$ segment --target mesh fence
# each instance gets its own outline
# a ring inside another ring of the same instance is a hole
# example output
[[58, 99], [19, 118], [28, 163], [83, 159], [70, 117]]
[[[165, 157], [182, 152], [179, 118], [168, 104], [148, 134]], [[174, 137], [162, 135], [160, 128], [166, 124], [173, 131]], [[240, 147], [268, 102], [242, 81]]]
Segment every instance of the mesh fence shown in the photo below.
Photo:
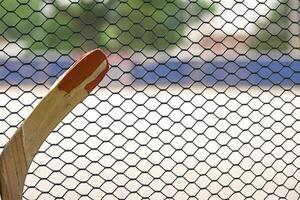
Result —
[[300, 198], [300, 49], [300, 4], [298, 0], [175, 0], [171, 1], [149, 0], [145, 1], [139, 0], [120, 1], [114, 0], [66, 0], [60, 1], [48, 0], [40, 1], [0, 0], [0, 152], [18, 126], [34, 108], [57, 78], [83, 53], [95, 48], [101, 48], [106, 52], [111, 67], [108, 75], [98, 87], [60, 123], [43, 144], [30, 167], [24, 190], [23, 199], [181, 199], [284, 199], [295, 200]]

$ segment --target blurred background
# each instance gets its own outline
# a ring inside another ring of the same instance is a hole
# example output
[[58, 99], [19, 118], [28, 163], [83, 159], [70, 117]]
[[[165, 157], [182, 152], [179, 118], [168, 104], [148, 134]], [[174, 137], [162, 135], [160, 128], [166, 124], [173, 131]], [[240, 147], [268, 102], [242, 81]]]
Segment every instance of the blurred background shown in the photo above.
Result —
[[107, 77], [84, 102], [75, 108], [53, 132], [41, 148], [30, 169], [24, 190], [24, 199], [204, 199], [300, 199], [300, 193], [300, 132], [299, 98], [300, 70], [300, 4], [298, 0], [167, 0], [130, 0], [126, 1], [106, 0], [1, 0], [0, 8], [0, 152], [22, 121], [37, 104], [55, 81], [81, 55], [95, 48], [102, 48], [107, 55], [111, 67]]
[[[6, 64], [0, 73], [2, 79], [10, 80], [10, 84], [16, 84], [34, 75], [37, 70], [42, 70], [35, 77], [32, 82], [44, 83], [49, 80], [51, 85], [61, 70], [61, 66], [66, 67], [84, 52], [99, 47], [103, 49], [111, 56], [111, 65], [118, 65], [118, 69], [114, 69], [114, 78], [122, 80], [122, 85], [131, 85], [136, 79], [140, 79], [146, 84], [161, 83], [165, 84], [183, 82], [190, 85], [194, 80], [189, 79], [192, 75], [205, 84], [214, 85], [214, 81], [227, 84], [269, 82], [261, 79], [272, 75], [270, 84], [290, 81], [282, 79], [288, 78], [295, 63], [288, 63], [299, 58], [299, 21], [298, 2], [285, 0], [243, 1], [221, 1], [215, 2], [207, 0], [195, 1], [185, 1], [179, 0], [167, 2], [163, 1], [91, 1], [87, 0], [77, 1], [28, 1], [24, 3], [13, 0], [1, 2], [1, 20], [0, 24], [1, 34], [0, 43], [2, 51], [0, 53], [1, 63]], [[269, 63], [280, 71], [278, 76], [267, 69], [261, 70], [259, 65], [268, 65]], [[228, 61], [238, 64], [234, 67], [217, 67]], [[299, 83], [299, 76], [293, 76], [291, 81]], [[44, 63], [45, 67], [37, 66], [31, 66], [35, 63]], [[233, 74], [235, 81], [227, 73], [240, 72]], [[56, 66], [50, 65], [48, 61], [53, 61]], [[290, 67], [281, 66], [281, 62]], [[258, 65], [254, 67], [254, 72], [250, 65]], [[166, 63], [175, 67], [167, 67]], [[20, 65], [29, 63], [29, 66]], [[257, 75], [258, 70], [262, 77]]]

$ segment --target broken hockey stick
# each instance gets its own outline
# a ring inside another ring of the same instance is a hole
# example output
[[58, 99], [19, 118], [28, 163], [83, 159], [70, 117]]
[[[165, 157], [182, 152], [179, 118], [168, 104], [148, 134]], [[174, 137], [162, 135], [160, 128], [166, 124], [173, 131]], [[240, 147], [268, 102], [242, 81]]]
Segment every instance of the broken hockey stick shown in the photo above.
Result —
[[0, 157], [0, 189], [2, 200], [22, 200], [23, 187], [28, 170], [33, 159], [38, 150], [44, 141], [58, 124], [77, 104], [86, 98], [91, 91], [103, 78], [108, 70], [108, 63], [105, 55], [101, 50], [97, 49], [85, 54], [82, 58], [72, 65], [70, 69], [64, 74], [59, 79], [52, 87], [46, 96], [39, 103], [26, 120], [22, 123], [4, 149]]

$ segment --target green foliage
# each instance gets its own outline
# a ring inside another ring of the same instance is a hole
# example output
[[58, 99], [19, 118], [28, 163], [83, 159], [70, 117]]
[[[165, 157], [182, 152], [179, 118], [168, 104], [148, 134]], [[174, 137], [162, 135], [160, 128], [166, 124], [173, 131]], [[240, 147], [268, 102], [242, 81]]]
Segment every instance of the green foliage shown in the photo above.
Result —
[[[198, 15], [201, 15], [205, 13], [204, 11], [212, 11], [213, 6], [207, 1], [203, 1], [203, 0], [188, 4], [183, 1], [179, 0], [168, 1], [154, 0], [142, 1], [144, 0], [129, 0], [129, 1], [119, 3], [116, 9], [119, 15], [118, 20], [115, 25], [110, 25], [104, 32], [99, 34], [100, 39], [101, 41], [102, 35], [112, 36], [120, 41], [120, 46], [116, 50], [129, 43], [130, 41], [130, 46], [134, 49], [138, 48], [141, 49], [156, 49], [163, 50], [169, 47], [170, 45], [178, 43], [181, 38], [185, 33], [185, 26], [181, 26], [182, 23], [186, 24], [187, 20], [190, 16], [188, 12], [183, 12], [187, 6], [193, 7], [194, 12]], [[122, 34], [122, 32], [127, 32], [131, 34]], [[134, 44], [139, 43], [141, 44]]]
[[290, 21], [288, 17], [289, 11], [290, 13], [290, 8], [288, 5], [289, 0], [282, 0], [276, 9], [272, 10], [269, 12], [264, 20], [259, 22], [258, 25], [261, 29], [257, 35], [257, 39], [260, 41], [257, 41], [257, 49], [264, 52], [267, 52], [273, 49], [279, 49], [283, 51], [287, 50], [289, 45], [288, 42], [290, 35], [288, 28], [291, 22]]
[[34, 26], [42, 24], [43, 16], [39, 13], [40, 9], [40, 2], [35, 0], [27, 1], [6, 0], [2, 0], [0, 4], [1, 17], [0, 30], [0, 34], [5, 35], [6, 39], [12, 40], [16, 40], [24, 34], [29, 34], [34, 28]]
[[0, 31], [5, 30], [9, 38], [13, 40], [18, 38], [23, 34], [27, 34], [34, 38], [38, 44], [32, 46], [38, 50], [41, 48], [56, 48], [60, 49], [80, 47], [86, 39], [91, 40], [97, 44], [104, 47], [113, 52], [119, 51], [122, 48], [132, 48], [133, 50], [154, 49], [163, 50], [179, 42], [181, 38], [185, 33], [188, 19], [192, 16], [196, 16], [200, 17], [207, 12], [214, 12], [214, 7], [211, 1], [207, 0], [201, 0], [189, 2], [178, 0], [169, 1], [153, 0], [130, 0], [126, 1], [110, 0], [100, 3], [93, 1], [82, 0], [68, 4], [62, 4], [62, 1], [56, 0], [48, 9], [41, 9], [45, 6], [41, 1], [31, 0], [21, 4], [20, 1], [12, 0], [5, 0], [0, 4], [5, 6], [6, 14], [2, 19], [0, 25]]

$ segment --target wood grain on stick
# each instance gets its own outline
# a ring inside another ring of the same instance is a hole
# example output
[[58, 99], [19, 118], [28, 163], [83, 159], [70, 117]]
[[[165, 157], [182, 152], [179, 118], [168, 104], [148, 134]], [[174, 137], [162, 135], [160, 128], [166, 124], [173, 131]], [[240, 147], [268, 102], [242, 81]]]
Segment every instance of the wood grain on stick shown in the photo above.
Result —
[[69, 70], [59, 78], [59, 80], [55, 83], [47, 94], [18, 129], [12, 138], [5, 147], [0, 157], [0, 189], [2, 200], [21, 200], [22, 198], [23, 188], [26, 176], [31, 163], [35, 155], [42, 144], [48, 136], [64, 117], [79, 103], [86, 98], [91, 91], [104, 77], [108, 70], [108, 63], [105, 55], [101, 50], [97, 49], [86, 54], [79, 60], [71, 66]]

